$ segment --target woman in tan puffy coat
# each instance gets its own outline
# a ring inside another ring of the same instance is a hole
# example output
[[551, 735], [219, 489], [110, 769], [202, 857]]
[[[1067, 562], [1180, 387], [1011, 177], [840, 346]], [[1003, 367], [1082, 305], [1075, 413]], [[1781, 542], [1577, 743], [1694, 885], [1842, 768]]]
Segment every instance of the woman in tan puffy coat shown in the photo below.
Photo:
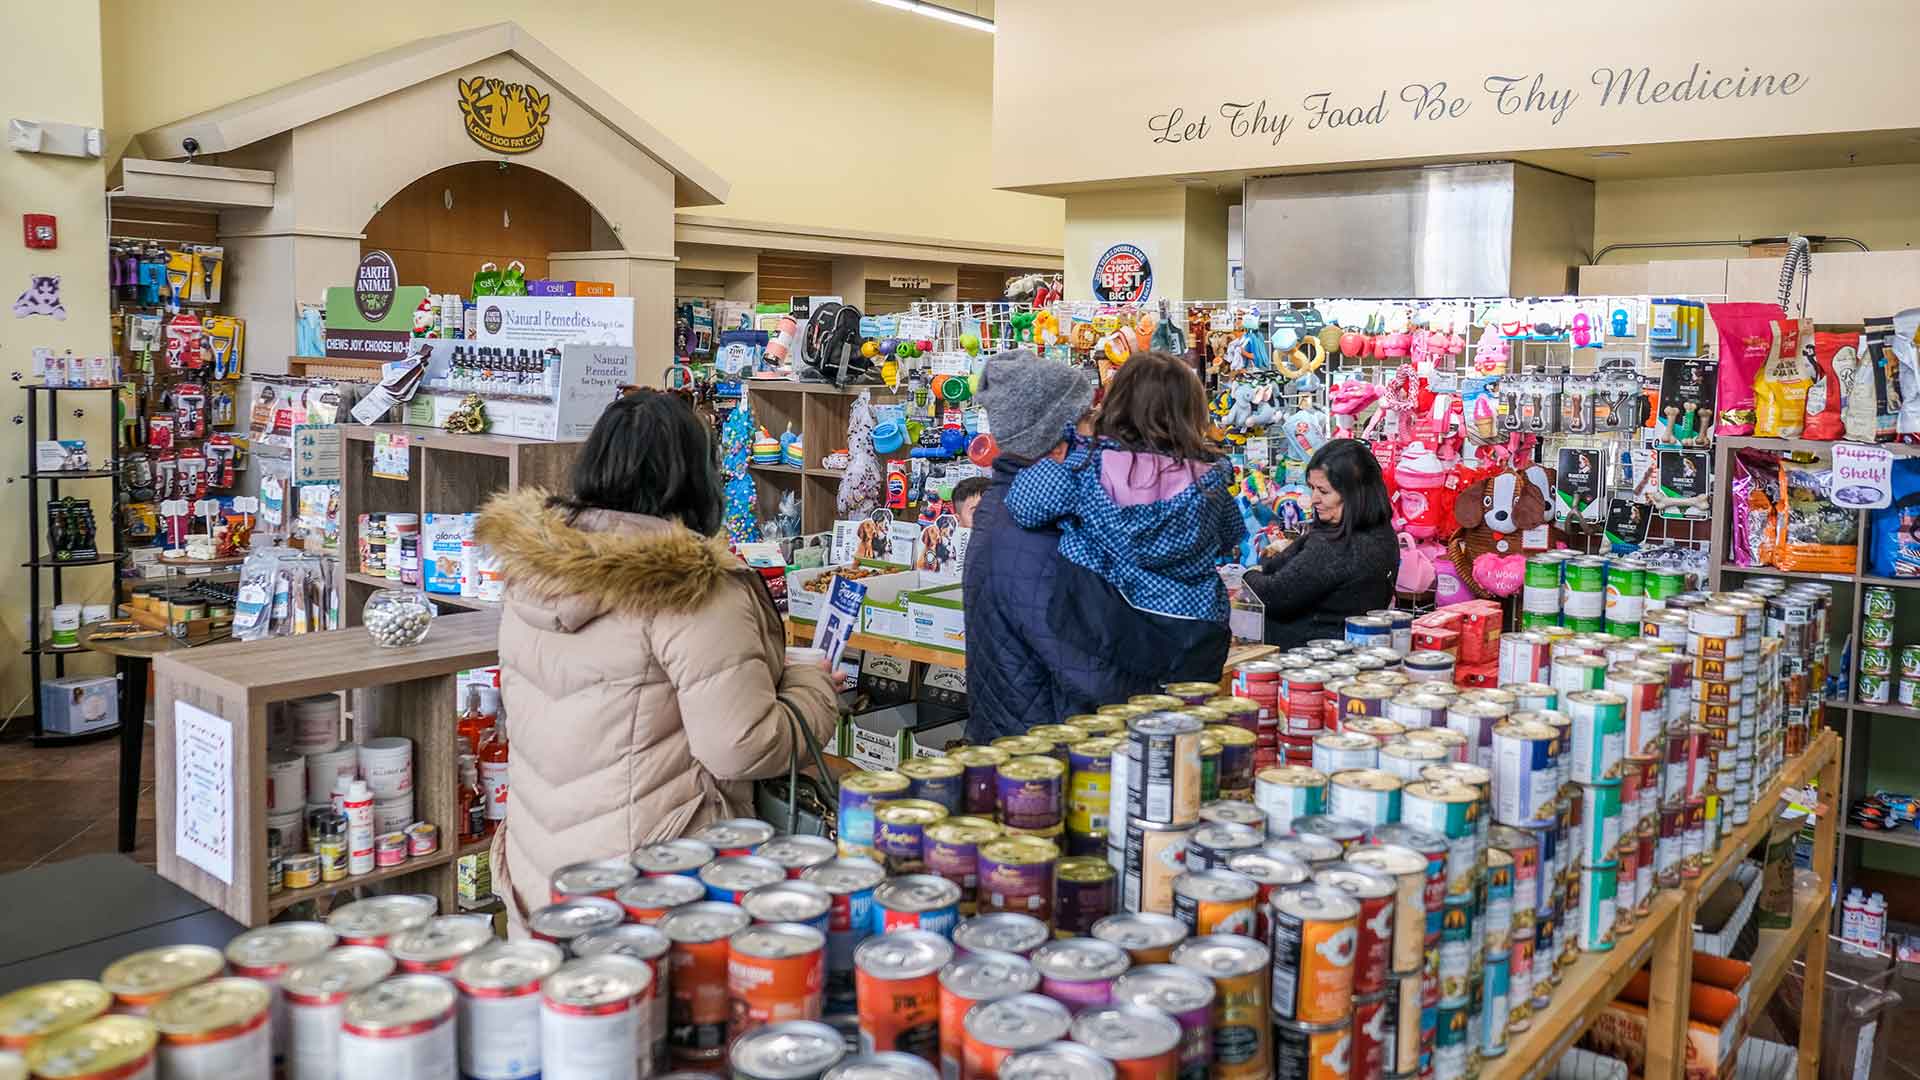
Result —
[[495, 891], [508, 900], [510, 922], [520, 930], [528, 912], [547, 903], [549, 875], [569, 863], [624, 855], [647, 843], [677, 837], [711, 820], [751, 814], [751, 780], [784, 774], [798, 740], [795, 717], [824, 740], [836, 723], [836, 697], [823, 669], [785, 664], [783, 628], [759, 576], [730, 552], [721, 536], [721, 490], [706, 429], [689, 407], [672, 395], [643, 390], [610, 405], [581, 450], [568, 496], [527, 489], [493, 498], [480, 519], [475, 536], [502, 561], [506, 587], [499, 641], [503, 702], [510, 748], [508, 813], [491, 851]]

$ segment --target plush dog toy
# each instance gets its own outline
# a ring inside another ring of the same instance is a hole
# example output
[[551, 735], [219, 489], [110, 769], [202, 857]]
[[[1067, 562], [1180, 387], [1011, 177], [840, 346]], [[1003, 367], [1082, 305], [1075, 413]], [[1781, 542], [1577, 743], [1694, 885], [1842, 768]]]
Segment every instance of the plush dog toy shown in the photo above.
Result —
[[1502, 466], [1484, 474], [1461, 489], [1454, 502], [1454, 514], [1460, 528], [1447, 549], [1461, 577], [1476, 594], [1489, 599], [1505, 598], [1519, 591], [1524, 581], [1525, 559], [1521, 538], [1524, 532], [1550, 522], [1548, 494], [1552, 483], [1550, 472], [1539, 464], [1528, 464], [1524, 470]]

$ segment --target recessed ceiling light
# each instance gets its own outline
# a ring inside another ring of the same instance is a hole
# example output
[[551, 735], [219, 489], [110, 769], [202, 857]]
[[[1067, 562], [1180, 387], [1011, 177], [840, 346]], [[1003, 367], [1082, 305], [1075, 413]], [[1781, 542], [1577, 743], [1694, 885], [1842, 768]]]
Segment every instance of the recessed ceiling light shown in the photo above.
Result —
[[980, 16], [959, 11], [925, 0], [874, 0], [872, 1], [894, 9], [918, 14], [943, 21], [989, 33], [995, 33], [995, 22]]
[[1195, 186], [1203, 186], [1211, 183], [1206, 177], [1186, 176], [1177, 176], [1172, 178], [1173, 183], [1182, 185]]
[[1619, 150], [1595, 150], [1586, 152], [1587, 157], [1599, 159], [1610, 159], [1629, 157], [1631, 152]]

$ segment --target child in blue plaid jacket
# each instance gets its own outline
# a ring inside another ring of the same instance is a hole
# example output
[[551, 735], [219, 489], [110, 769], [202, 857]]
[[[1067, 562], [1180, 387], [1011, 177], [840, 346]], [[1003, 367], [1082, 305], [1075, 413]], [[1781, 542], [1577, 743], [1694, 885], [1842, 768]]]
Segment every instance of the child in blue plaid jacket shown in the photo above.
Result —
[[1173, 619], [1225, 623], [1229, 608], [1226, 590], [1216, 568], [1221, 556], [1237, 552], [1246, 532], [1231, 492], [1232, 470], [1207, 437], [1210, 421], [1204, 388], [1190, 367], [1165, 353], [1147, 352], [1131, 356], [1109, 384], [1092, 441], [1075, 440], [1062, 460], [1043, 459], [1024, 469], [1012, 484], [1005, 503], [1011, 518], [1024, 529], [1055, 525], [1061, 529], [1060, 552], [1069, 561], [1109, 583], [1136, 610]]

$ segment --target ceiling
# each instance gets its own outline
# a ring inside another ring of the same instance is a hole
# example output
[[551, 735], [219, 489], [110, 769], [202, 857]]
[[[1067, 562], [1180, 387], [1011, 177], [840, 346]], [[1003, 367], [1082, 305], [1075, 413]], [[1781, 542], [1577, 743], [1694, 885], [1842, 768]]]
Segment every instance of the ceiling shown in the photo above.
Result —
[[928, 3], [991, 20], [994, 16], [995, 0], [927, 0]]

